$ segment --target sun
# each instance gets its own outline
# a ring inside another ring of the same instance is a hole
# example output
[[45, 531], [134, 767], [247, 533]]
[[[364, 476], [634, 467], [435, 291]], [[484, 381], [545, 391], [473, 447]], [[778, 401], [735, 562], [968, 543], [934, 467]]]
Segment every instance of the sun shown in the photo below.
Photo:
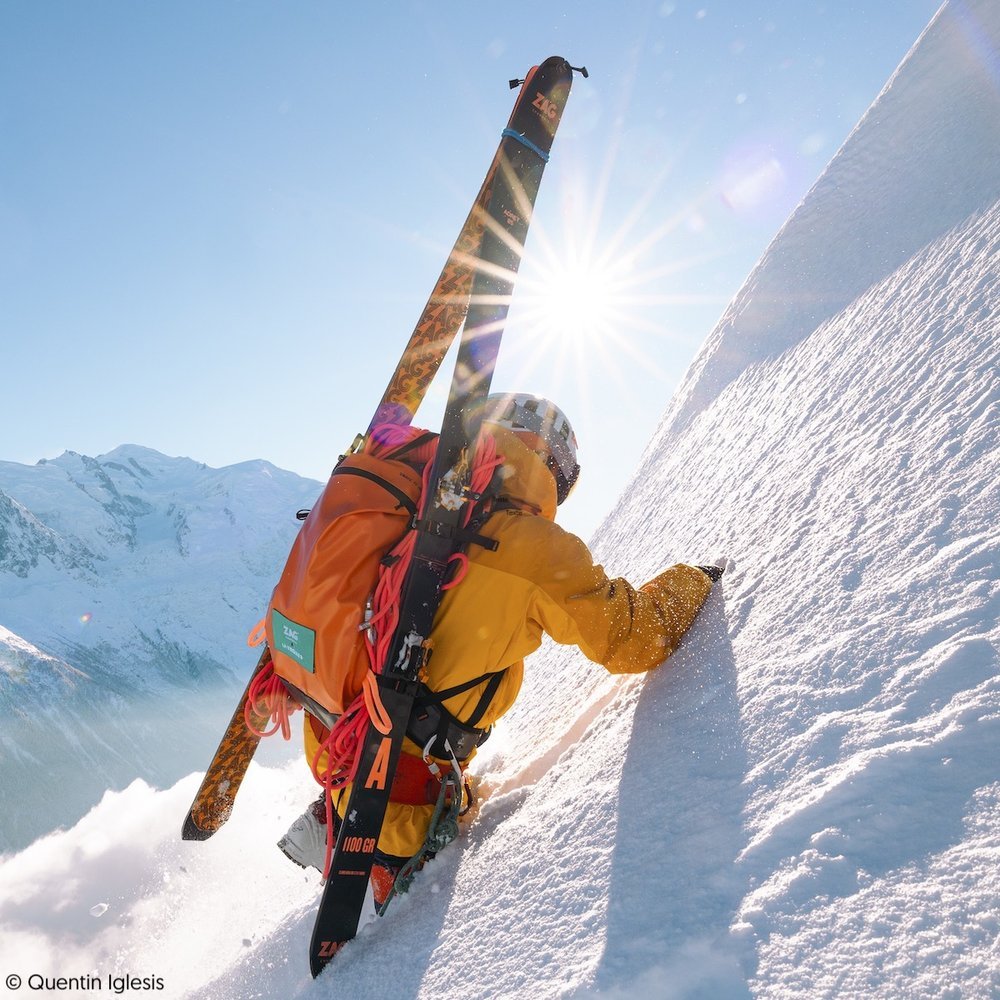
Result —
[[611, 267], [601, 265], [594, 261], [580, 259], [549, 266], [542, 278], [542, 286], [535, 288], [533, 321], [547, 337], [589, 343], [606, 334], [613, 326], [617, 314], [621, 311], [623, 290], [620, 278]]
[[536, 347], [559, 353], [593, 353], [617, 339], [622, 329], [629, 325], [629, 313], [634, 301], [627, 261], [601, 259], [585, 254], [574, 254], [565, 259], [550, 254], [526, 275], [519, 303], [521, 321], [529, 327]]
[[[606, 204], [609, 168], [597, 177], [577, 169], [562, 178], [564, 198], [553, 214], [533, 220], [529, 251], [521, 258], [509, 319], [512, 336], [499, 361], [499, 382], [587, 406], [595, 404], [612, 383], [626, 400], [639, 380], [669, 382], [672, 346], [678, 337], [674, 317], [679, 309], [699, 306], [704, 296], [686, 286], [684, 272], [704, 265], [714, 254], [691, 255], [681, 250], [691, 244], [683, 239], [702, 209], [701, 196], [678, 206], [668, 213], [654, 211], [658, 194], [669, 173], [669, 165], [641, 191], [609, 208]], [[607, 226], [605, 216], [612, 213], [620, 222]]]

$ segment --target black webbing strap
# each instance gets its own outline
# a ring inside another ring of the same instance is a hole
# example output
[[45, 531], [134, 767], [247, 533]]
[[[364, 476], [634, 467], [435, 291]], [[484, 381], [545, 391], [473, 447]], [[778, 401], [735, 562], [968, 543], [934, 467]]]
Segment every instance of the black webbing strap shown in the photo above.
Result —
[[480, 534], [474, 530], [449, 525], [443, 522], [426, 519], [420, 519], [415, 522], [415, 527], [419, 530], [438, 537], [444, 537], [456, 540], [462, 547], [472, 544], [478, 545], [491, 551], [495, 551], [499, 544], [496, 540]]
[[506, 673], [506, 669], [493, 673], [473, 713], [465, 723], [467, 726], [476, 727], [490, 705]]
[[[475, 748], [485, 742], [491, 730], [479, 728], [478, 724], [489, 707], [506, 673], [506, 669], [482, 675], [454, 687], [440, 691], [433, 691], [423, 684], [414, 704], [407, 735], [423, 749], [431, 743], [430, 751], [434, 756], [447, 757], [446, 740], [458, 761], [466, 760]], [[479, 685], [484, 681], [488, 682], [470, 718], [464, 721], [457, 719], [442, 703]]]
[[503, 479], [499, 468], [485, 490], [479, 494], [468, 494], [475, 504], [467, 525], [463, 528], [428, 519], [422, 519], [415, 522], [415, 527], [419, 530], [441, 537], [453, 538], [463, 548], [469, 545], [477, 545], [490, 551], [496, 551], [499, 545], [497, 540], [479, 533], [493, 514], [504, 510], [517, 509], [519, 505], [497, 494]]
[[333, 470], [332, 475], [354, 475], [376, 483], [397, 499], [399, 507], [404, 507], [410, 514], [414, 519], [417, 514], [417, 509], [412, 499], [403, 491], [378, 475], [367, 470], [351, 466], [342, 465]]

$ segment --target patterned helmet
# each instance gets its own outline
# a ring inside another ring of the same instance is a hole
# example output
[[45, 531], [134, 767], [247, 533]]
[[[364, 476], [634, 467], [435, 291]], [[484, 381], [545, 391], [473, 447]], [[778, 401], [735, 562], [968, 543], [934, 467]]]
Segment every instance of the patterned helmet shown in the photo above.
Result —
[[577, 440], [570, 424], [563, 412], [549, 400], [529, 394], [498, 393], [489, 395], [484, 402], [483, 420], [508, 428], [544, 459], [556, 482], [558, 504], [564, 503], [576, 483], [580, 470], [577, 458]]

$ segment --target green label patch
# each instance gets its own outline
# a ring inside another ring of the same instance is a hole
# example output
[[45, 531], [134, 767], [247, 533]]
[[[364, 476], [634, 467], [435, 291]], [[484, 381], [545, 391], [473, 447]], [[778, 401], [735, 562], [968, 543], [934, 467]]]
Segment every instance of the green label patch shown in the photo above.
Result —
[[310, 674], [315, 672], [315, 631], [286, 618], [276, 610], [272, 610], [272, 628], [275, 650], [291, 658]]

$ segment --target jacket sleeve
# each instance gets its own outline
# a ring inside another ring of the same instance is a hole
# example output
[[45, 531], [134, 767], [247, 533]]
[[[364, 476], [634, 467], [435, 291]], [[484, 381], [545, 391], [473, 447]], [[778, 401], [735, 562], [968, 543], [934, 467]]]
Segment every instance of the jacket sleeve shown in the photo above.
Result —
[[692, 566], [676, 564], [637, 589], [623, 578], [609, 578], [601, 566], [595, 565], [588, 549], [581, 540], [550, 523], [553, 534], [545, 548], [549, 558], [534, 561], [536, 596], [530, 613], [540, 627], [559, 643], [576, 645], [592, 660], [602, 665], [611, 673], [640, 673], [656, 667], [674, 651], [693, 622], [711, 590], [712, 582], [704, 572]]

